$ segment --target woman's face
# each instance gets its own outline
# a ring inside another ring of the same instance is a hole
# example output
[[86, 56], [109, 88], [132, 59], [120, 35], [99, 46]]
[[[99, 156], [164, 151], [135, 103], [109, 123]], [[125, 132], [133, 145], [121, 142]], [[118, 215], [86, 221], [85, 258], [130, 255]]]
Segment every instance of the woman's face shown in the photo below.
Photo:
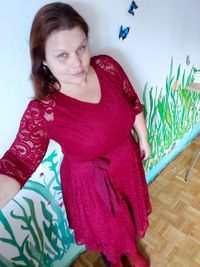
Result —
[[55, 77], [60, 83], [62, 89], [67, 89], [71, 85], [80, 85], [85, 83], [90, 63], [90, 57], [88, 44], [88, 40], [85, 34], [81, 28], [75, 27], [74, 29], [68, 30], [55, 31], [50, 34], [46, 41], [45, 48], [45, 59], [42, 63], [47, 66]]

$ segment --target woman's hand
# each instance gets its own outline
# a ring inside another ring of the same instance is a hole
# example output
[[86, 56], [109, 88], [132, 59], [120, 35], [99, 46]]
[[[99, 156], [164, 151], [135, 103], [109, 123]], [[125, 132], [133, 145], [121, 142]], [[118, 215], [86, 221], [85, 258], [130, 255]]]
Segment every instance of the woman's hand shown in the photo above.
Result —
[[143, 113], [142, 112], [138, 114], [135, 119], [134, 126], [133, 126], [135, 131], [136, 131], [138, 138], [139, 146], [142, 160], [146, 160], [149, 157], [150, 153], [150, 147], [148, 141], [148, 134], [144, 117]]
[[19, 191], [20, 189], [20, 184], [13, 178], [5, 175], [1, 175], [0, 173], [0, 211]]
[[149, 156], [150, 154], [150, 147], [148, 142], [147, 139], [139, 139], [139, 146], [142, 160], [146, 160]]

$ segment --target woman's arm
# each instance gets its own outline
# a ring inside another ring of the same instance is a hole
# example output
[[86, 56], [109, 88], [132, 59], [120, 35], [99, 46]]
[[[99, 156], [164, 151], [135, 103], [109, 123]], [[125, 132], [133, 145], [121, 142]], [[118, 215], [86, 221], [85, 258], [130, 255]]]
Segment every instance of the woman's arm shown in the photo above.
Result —
[[141, 155], [141, 158], [144, 160], [148, 158], [150, 154], [150, 147], [148, 141], [148, 134], [144, 117], [143, 112], [142, 112], [138, 114], [137, 113], [133, 127], [137, 134], [138, 138]]
[[48, 146], [49, 140], [47, 124], [45, 117], [46, 108], [44, 110], [39, 101], [32, 100], [29, 104], [23, 115], [21, 120], [19, 129], [15, 139], [13, 143], [0, 160], [0, 209], [15, 196], [20, 189], [24, 185], [34, 172], [38, 166], [41, 162], [46, 152]]
[[20, 186], [19, 182], [15, 179], [6, 175], [1, 175], [0, 173], [0, 186], [1, 190], [0, 197], [0, 210], [16, 195], [19, 191], [21, 186]]

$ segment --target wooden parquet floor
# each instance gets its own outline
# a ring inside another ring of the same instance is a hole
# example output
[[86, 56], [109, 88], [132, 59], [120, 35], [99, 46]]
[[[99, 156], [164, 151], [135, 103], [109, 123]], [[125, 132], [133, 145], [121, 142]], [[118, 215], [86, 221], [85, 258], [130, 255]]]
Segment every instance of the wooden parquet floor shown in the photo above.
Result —
[[[183, 181], [187, 171], [195, 155], [196, 151], [200, 149], [200, 135], [195, 139], [177, 156], [153, 181], [149, 186], [153, 209], [153, 211], [150, 217], [150, 226], [144, 239], [140, 241], [140, 248], [151, 260], [152, 267], [200, 267], [200, 156], [196, 163], [191, 175], [190, 180], [187, 182]], [[85, 251], [70, 267], [105, 267], [100, 254], [88, 251]], [[124, 266], [131, 266], [125, 261]]]

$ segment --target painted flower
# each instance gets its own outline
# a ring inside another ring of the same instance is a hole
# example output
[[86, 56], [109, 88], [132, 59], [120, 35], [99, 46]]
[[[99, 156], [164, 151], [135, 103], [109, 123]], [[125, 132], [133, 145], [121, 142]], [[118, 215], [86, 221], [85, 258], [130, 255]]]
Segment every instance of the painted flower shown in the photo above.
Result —
[[172, 90], [175, 91], [176, 91], [178, 87], [178, 82], [180, 81], [176, 80], [175, 81], [172, 86]]

